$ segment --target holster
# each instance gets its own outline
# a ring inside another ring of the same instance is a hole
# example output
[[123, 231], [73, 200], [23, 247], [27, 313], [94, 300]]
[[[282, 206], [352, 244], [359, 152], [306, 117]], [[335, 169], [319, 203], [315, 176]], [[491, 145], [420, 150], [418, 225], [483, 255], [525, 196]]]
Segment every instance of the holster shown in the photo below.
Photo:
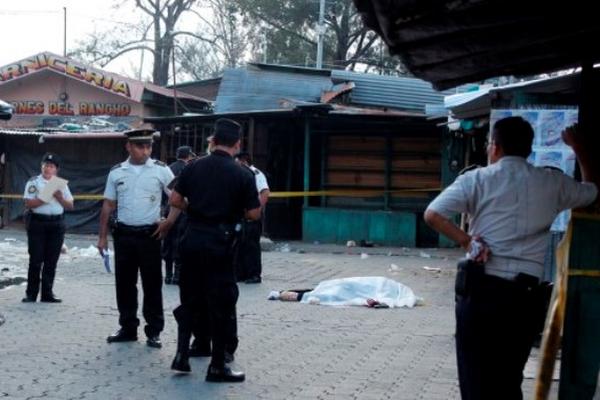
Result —
[[29, 229], [32, 217], [32, 212], [30, 209], [26, 209], [23, 214], [23, 219], [25, 226], [26, 230], [28, 230]]
[[473, 288], [485, 273], [485, 265], [469, 259], [462, 259], [457, 265], [457, 272], [455, 284], [455, 294], [462, 296], [467, 296], [472, 293]]

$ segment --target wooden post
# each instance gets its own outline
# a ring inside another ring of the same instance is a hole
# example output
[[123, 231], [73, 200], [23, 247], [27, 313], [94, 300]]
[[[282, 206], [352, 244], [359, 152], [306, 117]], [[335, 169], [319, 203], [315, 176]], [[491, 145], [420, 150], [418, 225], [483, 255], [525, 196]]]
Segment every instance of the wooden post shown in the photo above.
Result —
[[[329, 135], [326, 133], [321, 133], [320, 137], [321, 151], [321, 162], [320, 166], [321, 170], [320, 169], [321, 181], [321, 190], [325, 190], [326, 187], [327, 173], [328, 153], [329, 149]], [[321, 196], [320, 207], [327, 207], [327, 196]]]
[[[305, 117], [304, 122], [304, 179], [303, 190], [306, 192], [310, 190], [310, 138], [311, 134], [310, 125], [310, 121], [308, 117]], [[309, 204], [309, 197], [304, 195], [304, 199], [303, 206], [306, 208]]]
[[[600, 241], [600, 214], [578, 214], [574, 212], [572, 217], [573, 235], [570, 248], [566, 311], [562, 347], [559, 399], [572, 400], [591, 400], [595, 392], [600, 362], [600, 300], [600, 249], [597, 245]], [[598, 126], [597, 109], [598, 105], [597, 94], [600, 86], [591, 61], [582, 65], [579, 113], [579, 128], [589, 139], [590, 146], [596, 147], [598, 140], [594, 136]]]
[[384, 188], [385, 192], [384, 197], [384, 209], [389, 211], [391, 203], [391, 195], [389, 192], [391, 189], [392, 178], [393, 152], [393, 141], [391, 135], [387, 133], [386, 137], [385, 162], [385, 179]]
[[246, 150], [250, 155], [253, 160], [255, 159], [254, 154], [255, 131], [255, 119], [251, 117], [250, 117], [248, 121], [248, 137], [246, 146]]

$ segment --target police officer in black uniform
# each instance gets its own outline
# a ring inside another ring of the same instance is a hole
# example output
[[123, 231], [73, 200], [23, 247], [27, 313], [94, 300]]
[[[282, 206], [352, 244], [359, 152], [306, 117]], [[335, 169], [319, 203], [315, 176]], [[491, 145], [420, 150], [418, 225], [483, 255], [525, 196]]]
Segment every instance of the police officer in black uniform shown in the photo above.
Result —
[[[180, 267], [181, 263], [178, 254], [178, 243], [186, 222], [186, 218], [185, 213], [181, 213], [177, 219], [173, 227], [169, 232], [163, 241], [162, 246], [162, 257], [165, 262], [165, 284], [178, 284]], [[190, 146], [179, 146], [176, 151], [176, 156], [177, 160], [169, 165], [169, 166], [175, 177], [179, 176], [181, 172], [187, 164], [196, 157]]]
[[233, 248], [235, 244], [236, 227], [243, 218], [256, 220], [260, 218], [260, 205], [253, 175], [237, 165], [233, 158], [240, 148], [241, 125], [228, 119], [220, 119], [215, 122], [214, 145], [212, 153], [189, 164], [181, 174], [171, 195], [170, 204], [188, 213], [188, 224], [180, 244], [182, 263], [180, 282], [181, 304], [174, 312], [178, 323], [178, 349], [171, 369], [187, 372], [191, 370], [188, 361], [189, 343], [195, 309], [204, 305], [210, 314], [212, 337], [212, 358], [206, 376], [206, 381], [221, 382], [242, 382], [245, 378], [244, 373], [234, 371], [225, 364], [225, 347], [235, 333], [230, 324], [238, 296], [238, 291], [233, 266]]
[[26, 297], [21, 301], [26, 302], [36, 302], [40, 286], [40, 271], [41, 273], [41, 302], [59, 303], [63, 301], [55, 296], [52, 289], [57, 265], [65, 234], [64, 211], [73, 209], [73, 198], [67, 185], [63, 189], [55, 191], [51, 200], [47, 202], [38, 197], [51, 179], [58, 174], [59, 160], [55, 154], [47, 153], [42, 158], [40, 175], [33, 177], [27, 182], [24, 194], [25, 207], [27, 208], [26, 219], [27, 234], [28, 240], [29, 264]]

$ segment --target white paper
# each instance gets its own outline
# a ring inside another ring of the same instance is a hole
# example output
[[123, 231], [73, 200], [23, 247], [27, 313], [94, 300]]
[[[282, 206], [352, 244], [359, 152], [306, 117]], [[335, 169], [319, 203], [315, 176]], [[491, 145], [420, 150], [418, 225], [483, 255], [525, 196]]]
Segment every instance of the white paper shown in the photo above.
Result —
[[55, 176], [53, 176], [46, 184], [39, 194], [38, 198], [48, 204], [54, 197], [54, 193], [58, 190], [63, 190], [66, 188], [68, 181], [62, 178]]

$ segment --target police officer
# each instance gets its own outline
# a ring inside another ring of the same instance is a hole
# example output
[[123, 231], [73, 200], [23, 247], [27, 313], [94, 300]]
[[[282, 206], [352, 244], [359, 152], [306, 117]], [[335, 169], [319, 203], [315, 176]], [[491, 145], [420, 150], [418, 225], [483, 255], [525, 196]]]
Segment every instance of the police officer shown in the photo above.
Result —
[[50, 180], [57, 175], [59, 167], [59, 159], [55, 154], [47, 153], [42, 157], [41, 168], [41, 174], [30, 179], [25, 186], [24, 196], [25, 206], [28, 211], [26, 215], [26, 222], [28, 242], [29, 264], [26, 297], [21, 301], [26, 302], [35, 302], [40, 288], [40, 271], [41, 273], [41, 302], [58, 303], [62, 301], [53, 294], [53, 285], [57, 263], [63, 243], [65, 231], [64, 216], [64, 209], [73, 210], [73, 198], [68, 186], [54, 192], [53, 197], [48, 203], [38, 197]]
[[237, 165], [233, 158], [240, 148], [241, 125], [229, 119], [220, 119], [215, 122], [214, 146], [210, 155], [196, 160], [183, 170], [171, 195], [170, 204], [185, 211], [188, 216], [188, 224], [180, 245], [182, 264], [180, 281], [181, 305], [174, 311], [178, 324], [178, 349], [171, 368], [180, 371], [190, 371], [189, 360], [189, 341], [195, 309], [204, 306], [210, 314], [212, 341], [212, 358], [206, 376], [206, 381], [221, 382], [239, 382], [245, 379], [244, 373], [234, 371], [225, 364], [225, 347], [235, 333], [231, 323], [238, 295], [233, 266], [233, 248], [235, 240], [236, 225], [244, 218], [255, 220], [260, 218], [260, 205], [253, 176]]
[[[528, 122], [519, 117], [510, 117], [498, 121], [493, 127], [488, 148], [489, 166], [469, 171], [460, 176], [429, 205], [425, 213], [425, 221], [436, 230], [458, 243], [470, 253], [471, 260], [459, 263], [456, 285], [456, 345], [460, 390], [463, 399], [521, 399], [522, 372], [539, 329], [540, 314], [543, 310], [544, 290], [540, 283], [544, 273], [544, 257], [551, 224], [561, 210], [588, 205], [597, 199], [599, 178], [596, 158], [591, 151], [593, 146], [585, 145], [571, 128], [563, 134], [566, 144], [572, 146], [578, 158], [584, 183], [580, 183], [560, 172], [532, 166], [525, 160], [531, 153], [534, 134]], [[461, 211], [471, 216], [469, 232], [465, 232], [455, 225], [450, 218]]]
[[[262, 234], [263, 227], [262, 218], [256, 221], [245, 221], [244, 225], [243, 238], [241, 242], [236, 263], [236, 277], [238, 281], [244, 281], [248, 284], [252, 284], [261, 283], [262, 263], [261, 257], [260, 238]], [[259, 169], [253, 166], [250, 154], [246, 152], [242, 152], [236, 155], [236, 160], [245, 168], [249, 170], [255, 178], [255, 182], [261, 206], [261, 210], [264, 211], [270, 192], [266, 177]]]
[[[185, 213], [181, 213], [177, 219], [173, 227], [166, 236], [162, 244], [162, 257], [165, 262], [165, 284], [178, 284], [179, 279], [180, 261], [178, 254], [177, 246], [184, 227], [186, 218]], [[176, 151], [176, 156], [177, 160], [168, 166], [177, 178], [185, 166], [196, 157], [190, 146], [180, 146]]]
[[126, 148], [129, 156], [127, 160], [113, 167], [108, 175], [100, 219], [98, 249], [102, 254], [107, 248], [107, 241], [109, 218], [117, 208], [116, 220], [112, 230], [114, 242], [115, 260], [116, 299], [119, 312], [119, 323], [121, 327], [117, 332], [107, 338], [108, 343], [131, 341], [137, 340], [137, 327], [139, 323], [137, 316], [138, 295], [136, 285], [139, 271], [142, 280], [143, 296], [143, 314], [146, 322], [145, 331], [148, 346], [158, 348], [162, 346], [159, 335], [164, 326], [160, 245], [160, 240], [168, 231], [171, 225], [168, 220], [160, 221], [160, 202], [163, 191], [169, 193], [167, 187], [174, 177], [170, 169], [163, 163], [150, 158], [152, 147], [152, 130], [141, 129], [125, 132], [127, 137]]

